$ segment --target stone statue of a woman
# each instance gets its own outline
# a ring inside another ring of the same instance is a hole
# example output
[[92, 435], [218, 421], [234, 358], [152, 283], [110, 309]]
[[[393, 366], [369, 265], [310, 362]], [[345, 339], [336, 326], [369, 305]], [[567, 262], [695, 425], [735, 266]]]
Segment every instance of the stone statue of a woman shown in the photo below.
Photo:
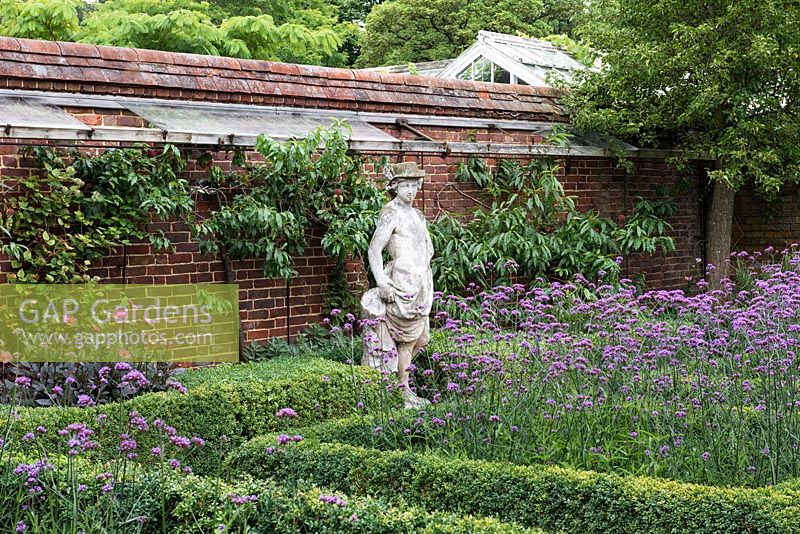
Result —
[[[425, 173], [413, 162], [388, 165], [385, 171], [388, 181], [387, 189], [394, 194], [394, 198], [382, 208], [368, 251], [369, 266], [378, 286], [367, 291], [362, 298], [362, 317], [368, 321], [364, 331], [364, 364], [381, 369], [396, 372], [402, 389], [406, 407], [420, 407], [429, 403], [410, 391], [408, 368], [414, 355], [429, 342], [429, 315], [433, 300], [433, 284], [430, 262], [434, 252], [424, 215], [412, 205]], [[382, 253], [385, 249], [391, 260], [384, 266]]]

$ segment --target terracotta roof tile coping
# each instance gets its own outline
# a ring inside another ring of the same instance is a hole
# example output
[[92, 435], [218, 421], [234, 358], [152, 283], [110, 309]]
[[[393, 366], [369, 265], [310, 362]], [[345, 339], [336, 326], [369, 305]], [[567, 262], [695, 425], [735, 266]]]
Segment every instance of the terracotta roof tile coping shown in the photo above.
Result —
[[71, 57], [86, 57], [133, 62], [170, 64], [186, 66], [207, 67], [230, 70], [247, 70], [333, 79], [355, 80], [392, 85], [406, 85], [469, 90], [490, 93], [505, 93], [551, 97], [558, 97], [564, 94], [560, 90], [548, 87], [488, 83], [463, 80], [422, 77], [412, 75], [316, 66], [193, 54], [68, 42], [57, 42], [8, 37], [0, 37], [0, 50], [19, 51], [25, 53]]
[[88, 44], [0, 37], [0, 84], [12, 87], [63, 91], [68, 83], [73, 91], [97, 94], [134, 94], [158, 98], [200, 100], [309, 107], [346, 109], [392, 113], [411, 113], [498, 118], [513, 117], [523, 120], [552, 120], [562, 122], [569, 119], [557, 100], [564, 93], [554, 88], [499, 84], [335, 68]]

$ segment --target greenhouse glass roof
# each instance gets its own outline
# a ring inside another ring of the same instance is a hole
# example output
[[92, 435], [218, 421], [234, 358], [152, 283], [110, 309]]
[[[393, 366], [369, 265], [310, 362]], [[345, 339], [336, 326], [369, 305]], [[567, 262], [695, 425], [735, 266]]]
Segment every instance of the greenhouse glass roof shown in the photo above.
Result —
[[480, 31], [476, 42], [435, 75], [441, 78], [455, 78], [498, 83], [513, 83], [541, 86], [551, 85], [549, 77], [553, 76], [569, 81], [574, 71], [586, 68], [567, 53], [548, 42], [535, 39], [524, 38], [484, 31]]

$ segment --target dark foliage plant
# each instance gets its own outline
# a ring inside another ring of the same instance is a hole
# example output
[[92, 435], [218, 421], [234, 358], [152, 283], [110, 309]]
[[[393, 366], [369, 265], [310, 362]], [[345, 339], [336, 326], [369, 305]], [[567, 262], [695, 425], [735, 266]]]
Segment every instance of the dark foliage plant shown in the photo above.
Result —
[[[144, 393], [169, 389], [171, 384], [177, 384], [172, 378], [176, 369], [176, 363], [138, 363], [132, 364], [124, 362], [110, 363], [82, 362], [75, 363], [63, 362], [47, 362], [43, 363], [16, 363], [0, 364], [0, 404], [12, 404], [35, 406], [87, 406], [118, 401]], [[16, 381], [21, 377], [28, 377], [29, 385], [23, 389], [16, 387]]]
[[244, 357], [247, 361], [258, 362], [281, 357], [300, 357], [312, 355], [335, 361], [346, 362], [352, 359], [352, 355], [360, 351], [360, 340], [356, 339], [345, 340], [350, 347], [343, 347], [343, 340], [331, 335], [330, 330], [319, 324], [310, 326], [290, 341], [282, 338], [273, 338], [263, 343], [254, 342], [247, 347]]

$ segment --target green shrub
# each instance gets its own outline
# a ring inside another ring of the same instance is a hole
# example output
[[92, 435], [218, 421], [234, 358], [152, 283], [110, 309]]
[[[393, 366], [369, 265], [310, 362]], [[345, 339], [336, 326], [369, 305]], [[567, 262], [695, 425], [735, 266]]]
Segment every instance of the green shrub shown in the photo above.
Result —
[[[421, 532], [456, 533], [541, 533], [512, 523], [504, 523], [492, 518], [476, 518], [440, 512], [429, 512], [413, 506], [393, 506], [384, 500], [365, 497], [353, 497], [340, 493], [335, 495], [328, 491], [306, 485], [299, 488], [287, 488], [269, 482], [246, 480], [228, 484], [218, 479], [191, 476], [171, 479], [166, 490], [168, 506], [168, 524], [171, 531], [186, 533], [205, 533], [213, 531], [221, 524], [226, 526], [226, 531], [236, 531], [246, 525], [258, 532], [302, 533], [315, 532], [392, 533], [417, 533]], [[258, 497], [257, 504], [232, 505], [230, 495], [242, 496], [253, 495]], [[324, 502], [339, 499], [335, 502]]]
[[319, 498], [331, 496], [318, 488], [293, 493], [288, 491], [274, 491], [264, 496], [264, 500], [259, 507], [258, 526], [268, 532], [294, 533], [321, 532], [386, 533], [438, 533], [445, 534], [500, 533], [507, 534], [528, 532], [544, 534], [539, 530], [524, 528], [512, 523], [503, 523], [492, 518], [476, 518], [440, 512], [427, 512], [412, 506], [393, 506], [380, 499], [362, 497], [354, 498], [343, 496], [344, 506], [322, 502]]
[[774, 488], [782, 493], [787, 494], [793, 494], [800, 497], [800, 478], [795, 478], [783, 482], [774, 486]]
[[[245, 475], [231, 483], [218, 478], [187, 475], [168, 469], [162, 473], [156, 470], [132, 474], [116, 473], [114, 490], [105, 494], [100, 487], [107, 482], [95, 478], [107, 467], [81, 460], [60, 458], [53, 461], [55, 469], [42, 471], [38, 476], [44, 489], [39, 498], [29, 499], [23, 484], [26, 477], [11, 474], [16, 462], [0, 464], [0, 494], [5, 505], [0, 511], [0, 525], [15, 525], [22, 519], [34, 532], [67, 532], [70, 526], [88, 532], [108, 531], [120, 534], [173, 532], [187, 534], [217, 532], [221, 525], [225, 532], [270, 532], [293, 533], [322, 532], [388, 533], [408, 533], [429, 532], [457, 534], [482, 533], [513, 534], [541, 534], [541, 532], [491, 518], [476, 518], [441, 512], [431, 512], [409, 505], [394, 506], [381, 499], [336, 494], [305, 484], [298, 487], [283, 487], [273, 482], [254, 479]], [[24, 502], [34, 508], [25, 510], [18, 506]], [[86, 489], [76, 492], [78, 484], [86, 484]]]
[[311, 354], [307, 356], [282, 358], [274, 358], [266, 362], [234, 364], [224, 364], [203, 368], [189, 369], [177, 378], [183, 385], [190, 389], [203, 385], [216, 384], [223, 382], [239, 382], [244, 381], [263, 382], [283, 379], [290, 380], [303, 379], [312, 374], [318, 377], [327, 376], [334, 378], [350, 378], [354, 371], [361, 377], [374, 376], [369, 373], [365, 375], [366, 368], [346, 366], [327, 359], [319, 358]]
[[289, 448], [281, 454], [266, 454], [266, 447], [274, 445], [274, 436], [265, 436], [250, 441], [228, 457], [228, 465], [234, 471], [282, 481], [302, 480], [337, 490], [389, 499], [400, 498], [425, 509], [489, 516], [547, 530], [589, 533], [629, 533], [633, 532], [664, 533], [738, 533], [742, 532], [781, 533], [800, 531], [800, 507], [795, 494], [767, 488], [755, 489], [710, 487], [642, 477], [627, 477], [546, 466], [518, 466], [507, 463], [452, 459], [440, 456], [399, 451], [383, 451], [330, 443], [315, 444], [310, 440]]
[[[258, 364], [223, 366], [187, 372], [182, 379], [188, 389], [186, 394], [171, 392], [146, 394], [124, 402], [88, 408], [15, 408], [18, 416], [11, 428], [12, 446], [28, 450], [32, 447], [54, 453], [64, 449], [65, 438], [57, 435], [57, 431], [74, 422], [82, 422], [98, 430], [97, 416], [105, 413], [109, 418], [101, 425], [106, 429], [97, 437], [101, 447], [87, 453], [99, 460], [120, 456], [118, 434], [128, 431], [129, 414], [134, 410], [151, 424], [156, 417], [174, 427], [179, 435], [189, 437], [198, 436], [207, 441], [205, 447], [175, 448], [173, 456], [190, 465], [198, 473], [216, 473], [220, 459], [226, 450], [260, 434], [287, 429], [288, 425], [309, 424], [354, 413], [356, 402], [364, 402], [367, 408], [383, 401], [399, 405], [399, 398], [386, 392], [377, 373], [363, 367], [346, 366], [318, 358], [302, 359], [278, 359]], [[147, 432], [134, 432], [140, 451], [161, 445], [165, 438], [163, 432], [156, 432], [152, 429]], [[299, 415], [289, 420], [276, 417], [276, 411], [289, 406]], [[27, 432], [34, 432], [37, 440], [23, 443], [20, 439]], [[40, 424], [48, 431], [43, 434], [33, 431]]]

